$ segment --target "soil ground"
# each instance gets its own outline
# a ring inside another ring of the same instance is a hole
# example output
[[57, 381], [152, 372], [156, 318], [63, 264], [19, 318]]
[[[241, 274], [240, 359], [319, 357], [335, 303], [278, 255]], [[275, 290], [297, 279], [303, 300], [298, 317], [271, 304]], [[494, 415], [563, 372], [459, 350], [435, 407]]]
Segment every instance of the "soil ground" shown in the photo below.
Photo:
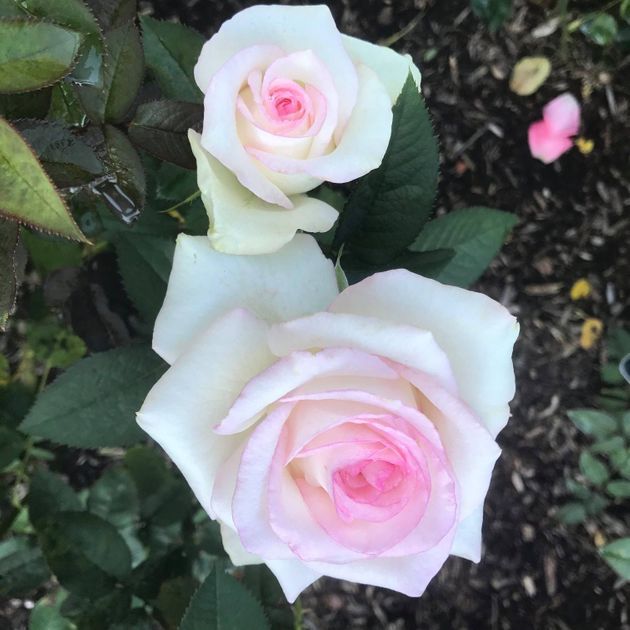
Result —
[[[373, 41], [389, 38], [417, 19], [416, 26], [393, 46], [412, 55], [423, 71], [423, 88], [442, 146], [442, 172], [437, 212], [470, 205], [486, 205], [516, 212], [521, 220], [509, 243], [476, 287], [506, 304], [521, 322], [521, 334], [515, 353], [518, 394], [512, 406], [513, 418], [499, 438], [504, 453], [497, 464], [485, 509], [483, 560], [477, 565], [452, 557], [420, 599], [411, 599], [389, 591], [328, 580], [320, 580], [304, 596], [306, 627], [332, 630], [337, 628], [503, 630], [528, 628], [556, 630], [628, 628], [628, 590], [598, 557], [594, 539], [601, 541], [627, 527], [629, 519], [568, 529], [557, 521], [555, 511], [564, 500], [564, 476], [576, 467], [580, 438], [566, 417], [565, 410], [591, 402], [598, 389], [599, 347], [587, 352], [579, 347], [580, 328], [585, 316], [599, 317], [607, 327], [630, 322], [630, 58], [589, 45], [579, 33], [571, 38], [565, 57], [560, 54], [560, 31], [539, 39], [531, 32], [548, 17], [544, 1], [515, 3], [515, 12], [506, 26], [493, 36], [469, 9], [467, 1], [345, 0], [328, 3], [342, 31]], [[527, 125], [539, 117], [543, 104], [568, 89], [583, 102], [583, 136], [595, 141], [594, 151], [585, 157], [576, 149], [548, 167], [530, 157], [526, 141]], [[208, 3], [155, 0], [147, 4], [159, 18], [177, 18], [210, 36], [223, 20], [250, 3], [236, 0]], [[519, 97], [508, 89], [510, 71], [519, 58], [535, 54], [547, 55], [553, 63], [553, 74], [534, 97]], [[574, 280], [586, 276], [595, 288], [589, 300], [572, 302], [568, 294]], [[575, 2], [580, 10], [596, 9], [599, 3]]]

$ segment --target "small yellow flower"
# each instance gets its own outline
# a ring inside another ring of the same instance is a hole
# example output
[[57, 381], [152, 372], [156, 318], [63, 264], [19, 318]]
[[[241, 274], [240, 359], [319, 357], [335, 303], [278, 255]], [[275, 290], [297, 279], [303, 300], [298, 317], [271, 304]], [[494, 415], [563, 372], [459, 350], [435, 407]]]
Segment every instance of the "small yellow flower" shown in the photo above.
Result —
[[585, 350], [591, 349], [600, 338], [603, 330], [603, 325], [602, 321], [596, 318], [587, 318], [582, 325], [580, 341], [580, 346]]
[[576, 301], [580, 299], [588, 298], [592, 292], [592, 287], [588, 280], [584, 278], [580, 278], [575, 282], [571, 288], [570, 293], [570, 297], [572, 301]]
[[579, 151], [584, 155], [588, 155], [593, 152], [594, 146], [594, 142], [592, 139], [588, 139], [583, 137], [579, 137], [575, 140], [575, 144]]

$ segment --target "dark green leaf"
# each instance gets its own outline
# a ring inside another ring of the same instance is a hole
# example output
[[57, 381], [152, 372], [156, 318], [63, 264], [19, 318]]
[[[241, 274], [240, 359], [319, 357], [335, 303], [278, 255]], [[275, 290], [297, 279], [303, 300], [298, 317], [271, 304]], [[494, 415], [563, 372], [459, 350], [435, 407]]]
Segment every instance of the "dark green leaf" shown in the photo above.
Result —
[[587, 435], [599, 438], [606, 437], [613, 433], [617, 430], [617, 422], [612, 416], [604, 412], [592, 409], [575, 409], [567, 412], [568, 416], [578, 429]]
[[620, 11], [620, 17], [627, 22], [630, 23], [630, 0], [622, 0], [619, 11]]
[[108, 164], [116, 183], [131, 200], [138, 210], [144, 206], [146, 194], [146, 180], [141, 160], [127, 136], [114, 127], [108, 125], [105, 129], [105, 139], [108, 157]]
[[109, 30], [122, 25], [132, 20], [136, 17], [137, 7], [137, 0], [87, 0], [87, 3], [91, 8], [104, 29]]
[[50, 108], [52, 88], [44, 88], [44, 89], [23, 94], [0, 95], [0, 115], [8, 119], [33, 118], [44, 118]]
[[47, 580], [51, 576], [40, 549], [31, 545], [26, 538], [14, 537], [0, 543], [0, 598], [24, 596]]
[[78, 87], [65, 81], [63, 81], [53, 87], [51, 92], [50, 107], [48, 114], [49, 119], [58, 121], [73, 127], [82, 127], [86, 125], [88, 119], [78, 95]]
[[199, 131], [203, 121], [203, 106], [199, 104], [174, 101], [159, 101], [148, 103], [140, 106], [129, 128], [129, 136], [134, 144], [161, 160], [170, 162], [184, 168], [195, 169], [196, 163], [188, 139], [188, 130], [192, 128]]
[[142, 16], [141, 21], [144, 38], [146, 64], [155, 77], [164, 95], [168, 98], [177, 99], [192, 102], [199, 102], [203, 101], [203, 96], [194, 79], [193, 71], [205, 39], [196, 31], [178, 23], [162, 22], [146, 16]]
[[21, 426], [22, 430], [30, 434], [73, 446], [91, 448], [128, 445], [140, 441], [144, 435], [135, 422], [135, 414], [148, 392], [164, 371], [166, 364], [146, 346], [134, 345], [97, 354], [78, 362], [43, 391]]
[[39, 602], [32, 611], [29, 620], [29, 630], [75, 630], [76, 626], [69, 620], [62, 615], [56, 607]]
[[437, 249], [449, 249], [454, 251], [454, 256], [437, 275], [432, 276], [444, 283], [464, 287], [468, 286], [477, 280], [500, 250], [507, 236], [518, 220], [515, 215], [493, 209], [482, 207], [474, 207], [466, 209], [456, 210], [431, 221], [425, 225], [421, 233], [411, 246], [411, 251], [422, 252]]
[[36, 528], [41, 527], [49, 517], [60, 511], [80, 511], [82, 507], [81, 503], [73, 489], [59, 476], [43, 469], [39, 469], [34, 475], [31, 480], [28, 498], [29, 516], [31, 521]]
[[193, 595], [197, 589], [198, 583], [190, 576], [181, 576], [164, 582], [161, 586], [155, 605], [159, 613], [167, 628], [177, 628], [182, 618]]
[[590, 490], [580, 483], [576, 481], [571, 479], [567, 479], [567, 488], [569, 492], [579, 499], [586, 500], [590, 498], [591, 494]]
[[287, 602], [286, 598], [276, 578], [265, 564], [253, 565], [244, 567], [244, 578], [243, 583], [262, 605], [273, 630], [294, 630], [296, 624], [291, 606]]
[[590, 453], [590, 452], [586, 451], [580, 454], [579, 462], [580, 470], [587, 480], [598, 486], [606, 482], [609, 477], [609, 473], [607, 468], [603, 462], [596, 458]]
[[601, 12], [592, 15], [584, 21], [580, 27], [580, 31], [590, 40], [600, 46], [607, 46], [614, 42], [618, 32], [618, 27], [617, 22], [613, 16], [607, 13]]
[[155, 599], [160, 591], [161, 584], [169, 580], [190, 573], [190, 563], [180, 547], [158, 553], [152, 553], [147, 559], [134, 569], [129, 582], [134, 594], [145, 600]]
[[187, 485], [168, 468], [164, 460], [155, 450], [145, 447], [136, 447], [129, 450], [125, 456], [125, 465], [135, 482], [139, 494], [141, 514], [143, 518], [149, 519], [156, 525], [165, 526], [179, 522], [185, 518], [192, 508], [192, 497]]
[[138, 494], [133, 480], [128, 472], [122, 466], [108, 469], [91, 488], [88, 499], [88, 507], [89, 511], [112, 523], [116, 528], [120, 529], [130, 526], [138, 520], [139, 514], [139, 505]]
[[229, 575], [215, 568], [200, 587], [193, 597], [181, 623], [180, 630], [243, 630], [243, 628], [254, 628], [261, 630], [270, 628], [261, 605], [242, 585]]
[[13, 127], [0, 117], [0, 214], [44, 231], [55, 233], [68, 238], [81, 241], [86, 240], [75, 223], [66, 205], [37, 160], [31, 149]]
[[19, 457], [24, 448], [24, 438], [21, 434], [14, 430], [4, 426], [0, 426], [0, 471]]
[[120, 271], [126, 291], [141, 315], [147, 323], [153, 323], [163, 303], [171, 269], [175, 243], [172, 239], [162, 237], [145, 235], [134, 235], [131, 231], [127, 232], [121, 231], [116, 236], [114, 241], [116, 249]]
[[[92, 596], [87, 599], [71, 596], [66, 599], [62, 606], [61, 611], [73, 621], [80, 630], [111, 630], [114, 624], [121, 621], [129, 615], [131, 606], [131, 594], [129, 590], [117, 587], [103, 596]], [[125, 630], [137, 630], [134, 625]]]
[[28, 251], [32, 263], [35, 267], [42, 275], [46, 275], [51, 272], [60, 268], [80, 266], [82, 262], [82, 250], [80, 245], [69, 241], [32, 232], [26, 230], [22, 230], [21, 236]]
[[0, 387], [0, 424], [12, 428], [16, 428], [23, 419], [28, 411], [34, 399], [34, 393], [31, 389], [19, 382], [15, 381], [4, 387]]
[[602, 494], [593, 493], [585, 503], [586, 510], [589, 516], [597, 516], [604, 510], [608, 507], [609, 503], [605, 496], [601, 495]]
[[587, 518], [587, 513], [584, 504], [576, 502], [571, 502], [561, 507], [558, 512], [558, 519], [562, 522], [568, 525], [572, 525], [581, 523]]
[[606, 487], [608, 493], [617, 498], [630, 498], [630, 481], [617, 480], [609, 482]]
[[112, 591], [118, 581], [128, 576], [131, 570], [131, 558], [129, 550], [124, 541], [113, 525], [94, 515], [87, 512], [59, 512], [48, 519], [46, 526], [40, 534], [40, 542], [50, 568], [64, 588], [81, 597], [93, 598], [105, 596]]
[[102, 57], [104, 53], [104, 44], [102, 35], [99, 25], [88, 7], [80, 0], [28, 0], [26, 11], [27, 15], [48, 21], [78, 32], [83, 35], [83, 41], [79, 53], [78, 61], [71, 74], [71, 79], [78, 82], [99, 85], [102, 81]]
[[611, 543], [602, 548], [600, 552], [605, 561], [625, 580], [630, 580], [630, 538], [622, 538]]
[[139, 33], [134, 23], [130, 21], [107, 33], [106, 38], [107, 53], [105, 57], [105, 65], [102, 87], [90, 86], [83, 86], [78, 90], [79, 97], [86, 111], [92, 120], [97, 123], [108, 122], [117, 123], [123, 121], [134, 103], [142, 83], [144, 71], [142, 46]]
[[[17, 294], [18, 282], [16, 255], [19, 239], [19, 225], [15, 222], [4, 219], [0, 217], [0, 331], [4, 331], [7, 321], [15, 306]], [[2, 194], [0, 191], [0, 198]]]
[[596, 442], [591, 448], [591, 452], [599, 454], [610, 454], [624, 448], [625, 444], [624, 439], [618, 435], [613, 437]]
[[81, 42], [80, 34], [50, 23], [21, 20], [9, 20], [0, 22], [0, 93], [15, 93], [33, 91], [53, 84], [68, 74], [72, 69], [78, 53]]
[[394, 116], [389, 146], [380, 167], [361, 179], [352, 193], [340, 218], [334, 244], [336, 250], [345, 243], [346, 253], [363, 262], [376, 265], [386, 263], [401, 254], [413, 241], [431, 213], [437, 185], [438, 165], [438, 151], [430, 119], [423, 100], [413, 79], [410, 74], [393, 109]]
[[104, 172], [103, 165], [92, 148], [75, 132], [56, 121], [38, 121], [23, 121], [19, 123], [18, 128], [22, 136], [38, 156], [42, 164], [55, 183], [61, 187], [80, 185], [91, 181]]
[[498, 30], [512, 13], [512, 0], [471, 0], [471, 7], [474, 13], [484, 21], [492, 31]]

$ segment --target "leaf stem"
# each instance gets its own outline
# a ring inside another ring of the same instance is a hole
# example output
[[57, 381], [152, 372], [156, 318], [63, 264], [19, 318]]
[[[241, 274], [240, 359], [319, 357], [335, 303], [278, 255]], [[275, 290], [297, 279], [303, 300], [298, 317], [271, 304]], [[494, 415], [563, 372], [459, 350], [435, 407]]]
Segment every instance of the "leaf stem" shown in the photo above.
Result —
[[201, 191], [197, 190], [185, 199], [184, 200], [165, 210], [161, 211], [161, 213], [166, 214], [177, 210], [181, 207], [187, 204], [191, 203], [198, 198], [201, 197]]

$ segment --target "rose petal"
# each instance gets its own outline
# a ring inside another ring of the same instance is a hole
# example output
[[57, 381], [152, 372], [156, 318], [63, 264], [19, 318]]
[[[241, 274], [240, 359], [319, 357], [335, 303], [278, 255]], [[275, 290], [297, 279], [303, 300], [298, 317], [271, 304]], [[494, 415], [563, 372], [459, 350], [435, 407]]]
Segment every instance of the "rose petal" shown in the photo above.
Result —
[[265, 562], [276, 577], [289, 603], [293, 603], [302, 591], [318, 579], [322, 574], [313, 570], [297, 559], [285, 560], [267, 559]]
[[419, 372], [398, 366], [394, 366], [404, 378], [417, 387], [422, 399], [420, 406], [423, 413], [433, 422], [439, 433], [450, 464], [452, 467], [460, 489], [460, 519], [466, 519], [485, 499], [495, 463], [501, 452], [487, 429], [465, 404], [437, 384], [433, 378]]
[[544, 107], [543, 114], [543, 118], [551, 134], [558, 136], [573, 136], [577, 134], [580, 126], [580, 105], [573, 95], [568, 92], [557, 97], [551, 101]]
[[[417, 327], [431, 333], [450, 361], [462, 399], [469, 405], [487, 427], [493, 437], [505, 426], [509, 417], [508, 403], [514, 395], [515, 386], [513, 365], [511, 360], [512, 350], [519, 329], [515, 318], [501, 305], [485, 295], [436, 282], [404, 270], [396, 270], [376, 274], [357, 284], [351, 286], [341, 293], [329, 308], [333, 313], [357, 315], [367, 313], [388, 322]], [[414, 361], [390, 351], [390, 346], [397, 347], [388, 339], [380, 339], [368, 350], [429, 374], [437, 375], [435, 371], [422, 368]], [[289, 331], [294, 324], [290, 323], [286, 328], [273, 326], [270, 332], [270, 344], [274, 352], [287, 345], [279, 336], [279, 331]]]
[[459, 523], [453, 542], [451, 554], [468, 559], [476, 563], [480, 561], [482, 548], [482, 534], [483, 504], [475, 509], [471, 514]]
[[207, 238], [180, 235], [177, 242], [171, 274], [164, 304], [156, 320], [153, 341], [154, 350], [171, 364], [190, 343], [196, 343], [199, 336], [215, 319], [233, 308], [245, 307], [268, 321], [280, 321], [326, 308], [338, 292], [333, 264], [324, 257], [315, 240], [307, 235], [298, 235], [278, 252], [262, 256], [233, 256], [219, 253], [214, 250]]
[[290, 6], [272, 5], [268, 6], [254, 6], [241, 11], [228, 21], [224, 22], [219, 30], [204, 46], [195, 69], [195, 77], [201, 90], [205, 93], [213, 76], [228, 60], [245, 48], [256, 45], [269, 44], [280, 47], [287, 53], [308, 50], [312, 50], [332, 72], [340, 104], [340, 120], [343, 125], [348, 119], [356, 101], [358, 84], [355, 67], [347, 52], [330, 10], [325, 5], [309, 6]]
[[342, 348], [335, 348], [321, 351], [317, 353], [303, 352], [294, 353], [279, 361], [252, 379], [245, 387], [226, 416], [215, 430], [224, 434], [235, 433], [245, 430], [267, 406], [283, 397], [300, 386], [309, 383], [313, 378], [358, 376], [385, 379], [396, 379], [397, 373], [378, 358], [363, 352]]
[[244, 549], [236, 532], [221, 522], [220, 529], [223, 546], [233, 565], [237, 566], [261, 564], [265, 561], [258, 556], [251, 554]]
[[421, 86], [421, 73], [409, 55], [400, 54], [387, 47], [373, 44], [369, 42], [342, 34], [344, 46], [356, 64], [365, 64], [373, 70], [384, 85], [390, 97], [392, 104], [396, 101], [410, 72], [415, 80], [419, 91]]
[[[390, 323], [392, 319], [383, 321], [375, 318], [363, 316], [367, 314], [379, 316], [381, 308], [376, 297], [374, 310], [368, 300], [359, 309], [355, 309], [356, 316], [343, 313], [322, 313], [276, 325], [271, 328], [269, 338], [270, 347], [281, 357], [297, 350], [311, 350], [316, 348], [339, 347], [355, 348], [378, 356], [384, 357], [435, 376], [442, 383], [453, 392], [457, 390], [448, 357], [438, 345], [429, 330], [397, 323]], [[404, 301], [403, 295], [399, 295], [395, 300]], [[338, 304], [339, 297], [332, 303]], [[391, 304], [392, 310], [398, 310]]]
[[284, 53], [280, 47], [270, 45], [266, 46], [256, 45], [242, 50], [232, 57], [217, 71], [209, 85], [204, 98], [204, 122], [200, 145], [233, 173], [242, 185], [264, 201], [290, 209], [292, 204], [288, 197], [262, 173], [243, 146], [237, 130], [237, 104], [239, 92], [249, 76], [256, 71], [262, 71]]
[[311, 232], [324, 232], [332, 227], [338, 215], [337, 211], [330, 205], [317, 199], [302, 195], [292, 197], [293, 209], [286, 209], [263, 201], [237, 182], [233, 174], [201, 147], [198, 134], [191, 130], [189, 134], [190, 143], [197, 160], [198, 182], [204, 204], [210, 217], [209, 238], [216, 250], [231, 254], [263, 254], [276, 251], [291, 240], [299, 229]]
[[219, 436], [211, 429], [218, 420], [225, 415], [247, 381], [255, 374], [265, 369], [274, 359], [266, 344], [267, 324], [243, 310], [234, 310], [220, 318], [202, 334], [196, 336], [194, 345], [178, 359], [151, 390], [137, 415], [138, 424], [157, 442], [161, 445], [182, 472], [202, 506], [212, 516], [211, 500], [216, 475], [222, 465], [243, 440], [243, 436]]
[[383, 84], [374, 72], [366, 66], [360, 66], [358, 70], [359, 80], [359, 95], [350, 119], [342, 134], [338, 139], [339, 143], [333, 151], [320, 157], [298, 160], [280, 154], [267, 152], [252, 148], [248, 151], [263, 162], [269, 169], [283, 173], [295, 174], [304, 172], [323, 181], [342, 183], [354, 180], [380, 166], [390, 140], [392, 120], [391, 100]]
[[545, 121], [539, 121], [530, 125], [528, 132], [528, 140], [530, 151], [533, 157], [538, 159], [547, 164], [551, 163], [557, 159], [563, 154], [573, 147], [573, 143], [568, 137], [553, 133]]

